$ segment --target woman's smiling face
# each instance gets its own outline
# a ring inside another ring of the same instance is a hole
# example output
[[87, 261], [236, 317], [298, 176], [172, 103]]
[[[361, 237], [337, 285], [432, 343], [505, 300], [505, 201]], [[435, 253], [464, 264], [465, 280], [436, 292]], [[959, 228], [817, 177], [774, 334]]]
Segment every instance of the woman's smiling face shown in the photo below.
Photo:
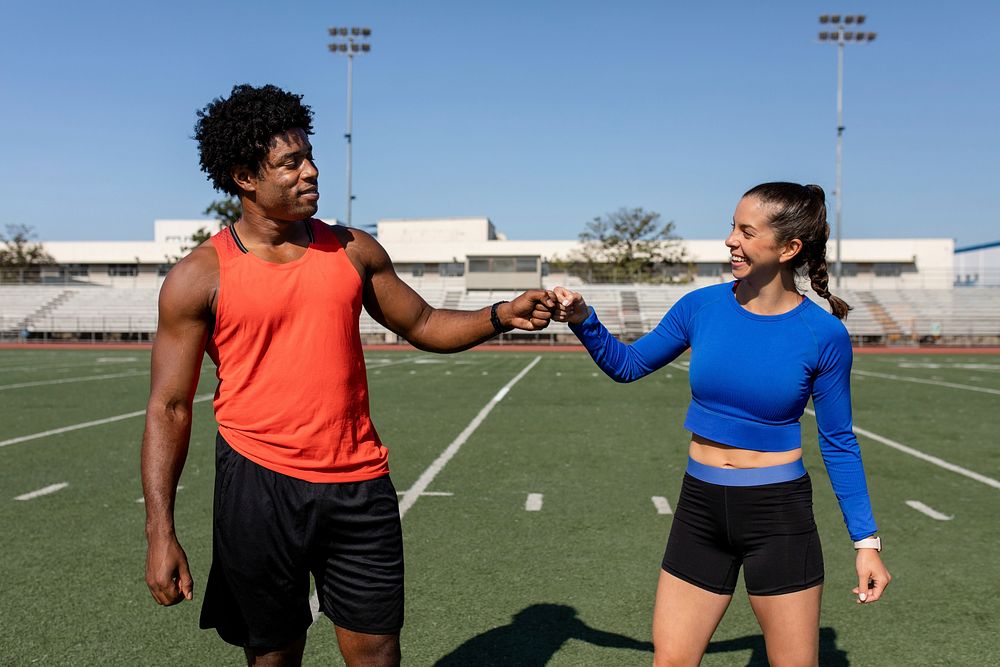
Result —
[[780, 268], [783, 248], [777, 246], [774, 232], [770, 225], [771, 207], [762, 203], [756, 197], [743, 197], [737, 206], [733, 217], [732, 230], [725, 242], [731, 253], [731, 269], [734, 277], [742, 280], [754, 274], [773, 276]]

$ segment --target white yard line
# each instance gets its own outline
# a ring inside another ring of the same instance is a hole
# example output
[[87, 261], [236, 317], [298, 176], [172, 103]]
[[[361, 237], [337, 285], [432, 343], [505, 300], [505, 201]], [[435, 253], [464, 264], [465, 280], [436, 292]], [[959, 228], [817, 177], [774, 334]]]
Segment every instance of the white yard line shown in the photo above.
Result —
[[[530, 363], [515, 376], [486, 404], [469, 424], [428, 467], [408, 490], [400, 494], [399, 512], [401, 520], [420, 496], [427, 495], [426, 490], [434, 479], [468, 439], [482, 423], [492, 410], [507, 394], [512, 387], [519, 381], [542, 359], [537, 355]], [[310, 599], [310, 605], [314, 621], [320, 614], [319, 608], [318, 595], [314, 592]]]
[[947, 521], [953, 519], [954, 517], [939, 512], [919, 501], [913, 500], [906, 501], [906, 505], [927, 516], [936, 520], [943, 521]]
[[404, 359], [392, 361], [387, 361], [383, 363], [376, 360], [372, 360], [373, 362], [370, 366], [367, 360], [365, 362], [366, 366], [366, 370], [374, 370], [405, 363], [418, 363], [420, 359], [425, 359], [430, 357], [413, 357]]
[[938, 386], [965, 390], [996, 395], [1000, 395], [1000, 389], [974, 386], [920, 378], [868, 371], [854, 370], [853, 374], [867, 377], [871, 377]]
[[529, 493], [525, 503], [525, 511], [541, 511], [543, 504], [543, 494], [539, 493]]
[[68, 483], [63, 482], [61, 483], [53, 484], [31, 492], [15, 497], [15, 500], [22, 501], [31, 500], [38, 497], [51, 494], [68, 487]]
[[[115, 422], [143, 415], [145, 415], [146, 410], [141, 410], [101, 419], [77, 424], [28, 435], [0, 441], [0, 447], [6, 446], [68, 432]], [[200, 396], [196, 396], [193, 402], [197, 403], [211, 400], [215, 394], [205, 394]]]
[[[422, 496], [439, 497], [451, 497], [455, 494], [451, 492], [425, 492], [421, 494]], [[397, 496], [401, 496], [405, 494], [405, 491], [397, 491]]]
[[[854, 425], [854, 432], [927, 462], [995, 488], [1000, 489], [1000, 481], [951, 463], [880, 435]], [[806, 408], [805, 412], [815, 417], [815, 411]]]
[[98, 375], [74, 377], [51, 380], [27, 382], [5, 385], [0, 385], [0, 391], [10, 389], [14, 389], [37, 386], [60, 384], [119, 378], [126, 377], [131, 377], [150, 374], [148, 370], [144, 371], [133, 371], [122, 373]]
[[469, 424], [422, 474], [409, 490], [404, 493], [400, 503], [400, 513], [401, 519], [426, 489], [437, 475], [481, 424], [493, 409], [504, 397], [515, 384], [519, 381], [542, 359], [537, 355], [533, 360], [503, 387], [481, 410]]
[[658, 513], [662, 515], [669, 515], [673, 514], [672, 510], [668, 501], [665, 497], [657, 496], [653, 496], [651, 499]]

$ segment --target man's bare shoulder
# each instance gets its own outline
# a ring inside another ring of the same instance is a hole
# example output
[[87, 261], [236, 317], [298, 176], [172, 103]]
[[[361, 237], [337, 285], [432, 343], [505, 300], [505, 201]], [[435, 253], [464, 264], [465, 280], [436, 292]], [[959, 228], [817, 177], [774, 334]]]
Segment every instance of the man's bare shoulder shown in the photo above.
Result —
[[346, 252], [351, 261], [363, 276], [371, 275], [373, 271], [378, 271], [387, 265], [391, 265], [388, 255], [379, 242], [370, 234], [360, 229], [339, 225], [329, 225], [330, 229]]
[[186, 311], [194, 310], [199, 311], [212, 306], [219, 282], [219, 264], [218, 255], [210, 240], [199, 245], [170, 269], [165, 279], [160, 292], [161, 307], [177, 308]]

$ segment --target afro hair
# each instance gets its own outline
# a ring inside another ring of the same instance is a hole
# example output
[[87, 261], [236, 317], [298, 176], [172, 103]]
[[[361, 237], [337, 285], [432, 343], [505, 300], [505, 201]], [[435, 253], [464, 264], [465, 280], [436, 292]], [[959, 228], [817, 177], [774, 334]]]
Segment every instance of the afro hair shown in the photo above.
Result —
[[273, 85], [254, 87], [248, 84], [235, 85], [228, 99], [217, 98], [197, 112], [194, 138], [198, 142], [201, 168], [216, 189], [237, 197], [241, 192], [231, 177], [232, 170], [242, 165], [258, 171], [274, 136], [293, 128], [301, 128], [307, 135], [312, 134], [312, 112], [310, 107], [301, 103], [301, 95], [292, 94]]

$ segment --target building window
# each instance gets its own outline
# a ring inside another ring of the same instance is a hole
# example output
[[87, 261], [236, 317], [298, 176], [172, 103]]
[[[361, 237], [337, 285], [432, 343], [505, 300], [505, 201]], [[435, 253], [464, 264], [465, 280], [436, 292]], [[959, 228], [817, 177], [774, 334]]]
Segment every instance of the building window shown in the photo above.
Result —
[[167, 275], [169, 271], [173, 266], [173, 264], [160, 264], [157, 270], [157, 274], [159, 277], [163, 277]]
[[515, 272], [525, 272], [532, 273], [538, 271], [538, 260], [534, 257], [517, 257], [515, 260]]
[[63, 277], [89, 277], [89, 269], [88, 265], [82, 264], [67, 264], [62, 266], [60, 272]]
[[539, 258], [527, 256], [509, 256], [507, 257], [483, 257], [469, 258], [469, 272], [474, 273], [535, 273], [539, 271]]
[[511, 273], [515, 271], [515, 261], [513, 257], [499, 257], [492, 259], [492, 272], [499, 273]]
[[880, 277], [899, 277], [902, 273], [902, 265], [895, 263], [875, 263], [873, 268], [875, 276]]
[[122, 276], [129, 277], [138, 275], [138, 264], [108, 264], [108, 276]]

